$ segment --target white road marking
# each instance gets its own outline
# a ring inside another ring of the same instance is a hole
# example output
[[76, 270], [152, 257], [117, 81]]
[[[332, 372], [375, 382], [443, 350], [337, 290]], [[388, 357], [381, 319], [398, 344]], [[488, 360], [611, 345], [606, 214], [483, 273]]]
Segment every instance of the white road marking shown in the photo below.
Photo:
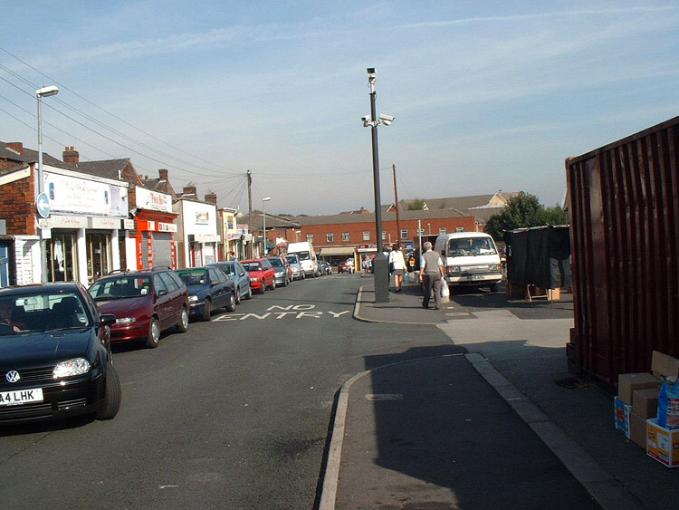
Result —
[[397, 400], [403, 400], [403, 394], [366, 394], [365, 396], [366, 400], [373, 401]]

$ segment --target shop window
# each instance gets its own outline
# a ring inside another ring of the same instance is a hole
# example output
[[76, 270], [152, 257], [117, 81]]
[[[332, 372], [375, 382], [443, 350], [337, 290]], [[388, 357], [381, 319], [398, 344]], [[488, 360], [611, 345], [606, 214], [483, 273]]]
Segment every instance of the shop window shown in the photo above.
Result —
[[86, 233], [86, 240], [87, 265], [88, 273], [88, 280], [91, 284], [100, 277], [109, 273], [111, 269], [110, 262], [110, 236], [102, 233]]
[[332, 233], [327, 233], [326, 236], [326, 241], [330, 243], [333, 242], [334, 242], [334, 234]]
[[363, 241], [369, 241], [370, 239], [370, 232], [368, 231], [363, 231], [362, 236]]
[[350, 241], [350, 233], [348, 232], [343, 232], [342, 235], [342, 241]]
[[408, 239], [408, 230], [406, 229], [401, 229], [400, 232], [400, 239], [404, 240]]
[[78, 273], [77, 259], [76, 236], [76, 232], [60, 232], [53, 230], [52, 237], [47, 243], [47, 280], [51, 282], [64, 281], [77, 281]]

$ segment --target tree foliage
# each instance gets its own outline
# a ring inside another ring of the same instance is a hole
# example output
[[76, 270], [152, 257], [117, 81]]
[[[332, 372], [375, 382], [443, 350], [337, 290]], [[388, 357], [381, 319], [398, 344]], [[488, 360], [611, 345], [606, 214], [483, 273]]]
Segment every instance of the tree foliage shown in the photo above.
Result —
[[421, 210], [424, 208], [425, 202], [423, 199], [412, 199], [407, 205], [407, 209], [410, 210]]
[[506, 206], [502, 212], [491, 217], [488, 221], [485, 228], [486, 232], [491, 235], [494, 239], [499, 240], [503, 238], [503, 231], [519, 228], [532, 227], [548, 225], [562, 225], [568, 223], [566, 212], [560, 206], [556, 205], [554, 207], [546, 208], [541, 204], [536, 196], [525, 192], [522, 192], [517, 195], [509, 199]]

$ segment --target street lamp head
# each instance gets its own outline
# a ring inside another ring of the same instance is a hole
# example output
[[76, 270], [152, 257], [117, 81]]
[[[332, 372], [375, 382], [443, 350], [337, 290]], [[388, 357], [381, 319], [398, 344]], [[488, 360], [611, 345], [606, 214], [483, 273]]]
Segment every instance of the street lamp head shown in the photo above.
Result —
[[267, 202], [265, 201], [270, 201], [271, 199], [271, 197], [266, 197], [262, 198], [262, 201]]
[[41, 89], [36, 90], [35, 95], [36, 93], [36, 97], [47, 97], [52, 96], [58, 94], [59, 90], [57, 86], [51, 85], [53, 86], [48, 86], [40, 88]]

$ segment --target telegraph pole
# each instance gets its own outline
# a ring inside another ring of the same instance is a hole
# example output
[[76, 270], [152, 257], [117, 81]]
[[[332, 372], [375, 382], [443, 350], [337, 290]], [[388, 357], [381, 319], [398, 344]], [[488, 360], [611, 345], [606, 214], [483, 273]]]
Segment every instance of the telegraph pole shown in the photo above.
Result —
[[393, 175], [394, 192], [395, 198], [396, 215], [397, 235], [397, 241], [400, 245], [401, 234], [400, 223], [399, 202], [397, 189], [396, 170], [395, 163], [392, 165]]
[[[252, 172], [248, 169], [246, 174], [247, 176], [248, 199], [248, 203], [249, 215], [248, 214], [249, 221], [248, 230], [251, 236], [253, 231], [252, 200]], [[253, 243], [252, 238], [248, 244], [248, 258], [253, 258]]]

